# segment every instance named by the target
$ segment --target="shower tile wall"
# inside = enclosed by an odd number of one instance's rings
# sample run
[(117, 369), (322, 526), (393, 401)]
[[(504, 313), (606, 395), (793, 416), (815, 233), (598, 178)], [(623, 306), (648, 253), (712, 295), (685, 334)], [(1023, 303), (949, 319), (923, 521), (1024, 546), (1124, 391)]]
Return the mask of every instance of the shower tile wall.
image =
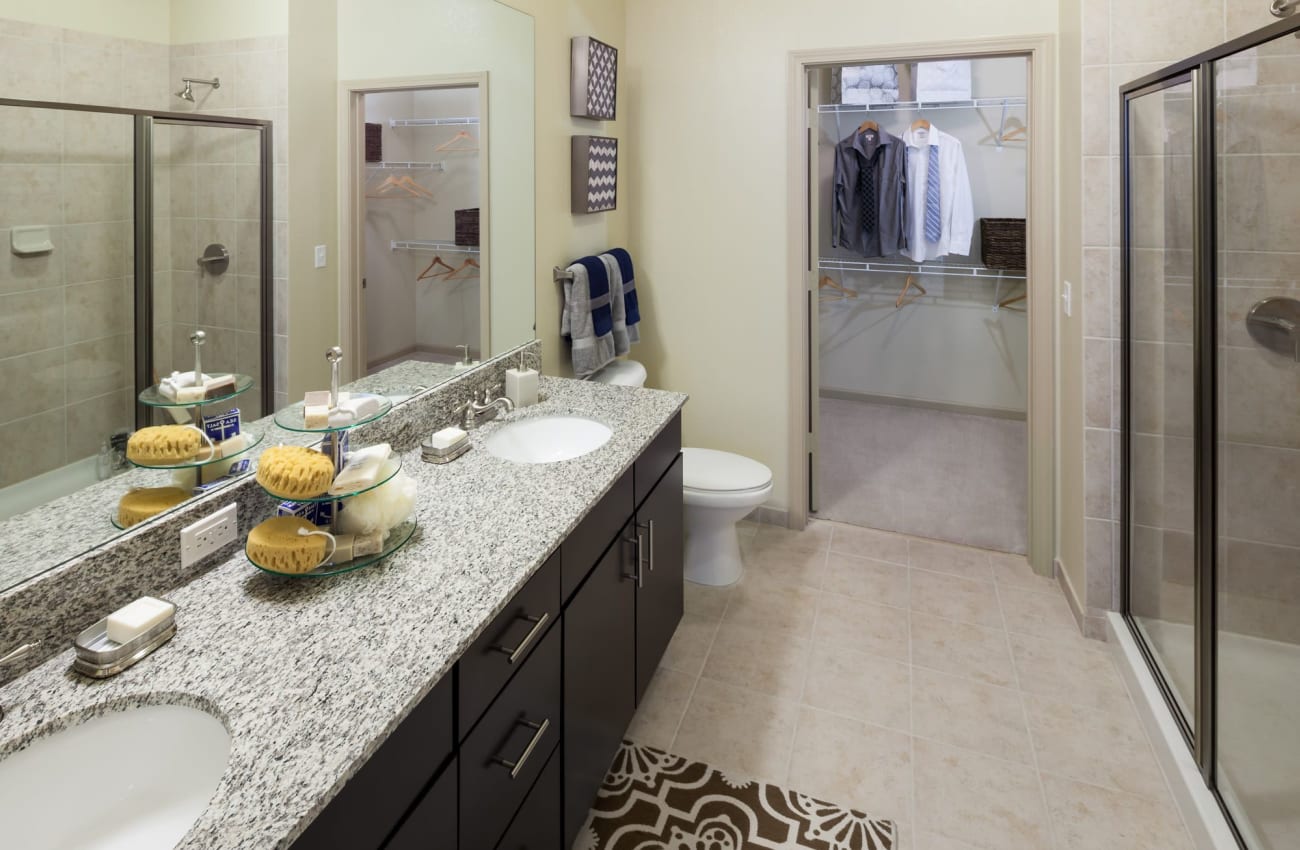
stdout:
[[(1118, 89), (1124, 83), (1274, 21), (1267, 4), (1256, 0), (1215, 0), (1188, 5), (1184, 0), (1140, 0), (1126, 4), (1109, 0), (1084, 0), (1082, 6), (1083, 66), (1082, 70), (1084, 302), (1086, 532), (1085, 536), (1087, 633), (1097, 638), (1105, 634), (1101, 613), (1119, 607), (1118, 541), (1119, 489), (1119, 329), (1120, 307), (1119, 250), (1119, 166)], [(1170, 600), (1181, 595), (1190, 601), (1190, 577), (1177, 567), (1178, 553), (1190, 549), (1186, 536), (1175, 529), (1138, 541), (1167, 557)], [(1187, 350), (1191, 319), (1173, 310), (1166, 331), (1185, 335), (1162, 340), (1170, 357)], [(1294, 126), (1294, 111), (1278, 113), (1272, 139), (1289, 138)], [(1190, 297), (1173, 288), (1177, 269), (1165, 268), (1169, 285), (1163, 293), (1169, 304), (1190, 302)], [(1228, 310), (1242, 310), (1248, 292), (1229, 292)], [(1277, 221), (1294, 220), (1294, 208), (1271, 210)], [(1287, 206), (1296, 195), (1278, 191), (1270, 202)], [(1252, 385), (1265, 381), (1266, 371), (1252, 377)], [(1235, 261), (1251, 262), (1247, 255), (1236, 255)], [(1284, 278), (1274, 267), (1267, 276)], [(1235, 324), (1239, 330), (1245, 315), (1242, 311)], [(1246, 417), (1249, 405), (1237, 410)]]
[[(259, 321), (260, 232), (258, 227), (260, 166), (257, 134), (243, 129), (160, 127), (160, 164), (166, 155), (167, 168), (159, 170), (155, 198), (170, 219), (166, 238), (170, 254), (170, 327), (158, 327), (156, 362), (163, 368), (192, 369), (189, 336), (197, 326), (208, 332), (204, 370), (236, 371), (257, 376), (261, 368)], [(174, 88), (182, 77), (221, 78), (221, 89), (195, 85), (193, 104), (172, 97), (171, 110), (274, 121), (274, 260), (276, 387), (281, 390), (288, 383), (283, 371), (287, 346), (288, 133), (287, 82), (287, 35), (259, 38), (172, 46), (169, 78)], [(223, 243), (231, 253), (231, 264), (223, 276), (200, 276), (195, 260), (209, 243)], [(245, 417), (262, 414), (255, 392), (239, 399)], [(288, 402), (281, 391), (275, 400), (278, 407)]]
[[(0, 467), (0, 488), (95, 454), (110, 432), (133, 425), (132, 198), (131, 119), (125, 116), (81, 114), (5, 107), (0, 122), (0, 340), (0, 382), (9, 406), (0, 411), (0, 443), (14, 447)], [(0, 96), (101, 105), (165, 106), (169, 72), (169, 46), (0, 19)], [(55, 251), (43, 256), (20, 258), (9, 251), (11, 227), (49, 224)]]

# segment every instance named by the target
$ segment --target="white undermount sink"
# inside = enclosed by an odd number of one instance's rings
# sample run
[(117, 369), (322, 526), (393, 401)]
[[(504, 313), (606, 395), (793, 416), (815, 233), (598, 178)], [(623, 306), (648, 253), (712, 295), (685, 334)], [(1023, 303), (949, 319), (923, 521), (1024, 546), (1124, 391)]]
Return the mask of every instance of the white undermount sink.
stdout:
[(0, 762), (0, 845), (27, 850), (171, 850), (184, 836), (205, 809), (225, 770), (232, 742), (222, 722), (200, 710), (174, 705), (138, 707), (105, 715), (44, 737)]
[(611, 429), (598, 421), (576, 416), (547, 416), (518, 421), (507, 425), (490, 436), (486, 443), (486, 450), (494, 456), (519, 463), (544, 464), (573, 459), (587, 454), (605, 445), (613, 435)]

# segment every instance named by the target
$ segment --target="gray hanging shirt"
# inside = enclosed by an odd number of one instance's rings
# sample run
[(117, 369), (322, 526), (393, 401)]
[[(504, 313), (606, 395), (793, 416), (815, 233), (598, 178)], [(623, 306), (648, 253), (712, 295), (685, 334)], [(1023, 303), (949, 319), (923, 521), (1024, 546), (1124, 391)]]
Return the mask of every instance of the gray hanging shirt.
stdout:
[[(869, 258), (896, 255), (905, 249), (905, 201), (906, 147), (900, 139), (883, 130), (868, 130), (861, 133), (855, 132), (837, 144), (835, 151), (832, 245), (849, 249)], [(868, 203), (876, 213), (874, 223), (863, 212)], [(874, 191), (875, 199), (862, 197), (865, 182), (868, 191)], [(868, 181), (863, 180), (862, 168), (872, 168)]]

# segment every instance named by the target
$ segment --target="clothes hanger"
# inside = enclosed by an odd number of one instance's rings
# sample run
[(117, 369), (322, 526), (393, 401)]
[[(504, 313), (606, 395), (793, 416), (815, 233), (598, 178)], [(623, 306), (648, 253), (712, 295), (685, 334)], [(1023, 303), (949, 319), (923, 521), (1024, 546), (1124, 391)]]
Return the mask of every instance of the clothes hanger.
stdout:
[(445, 280), (465, 280), (472, 279), (474, 275), (467, 277), (455, 277), (461, 272), (471, 269), (481, 270), (479, 264), (471, 257), (466, 259), (462, 265), (443, 278)]
[(398, 184), (403, 188), (412, 193), (420, 196), (432, 199), (434, 194), (414, 180), (410, 175), (406, 175), (398, 179)]
[(827, 275), (823, 275), (819, 282), (819, 289), (829, 289), (839, 293), (841, 298), (856, 298), (860, 296), (857, 291), (846, 288)]
[(911, 303), (910, 301), (904, 302), (909, 291), (914, 288), (919, 291), (921, 295), (926, 295), (927, 291), (923, 286), (915, 281), (913, 275), (908, 274), (905, 285), (903, 289), (899, 294), (896, 300), (895, 308), (900, 308), (906, 303)]
[[(426, 269), (417, 277), (417, 281), (436, 278), (449, 273), (454, 273), (455, 269), (445, 262), (440, 255), (436, 255)], [(430, 274), (434, 268), (440, 266), (446, 270)]]
[(1013, 304), (1027, 300), (1027, 293), (1022, 293), (1020, 295), (1004, 299), (998, 303), (998, 309), (1005, 308)]
[[(459, 130), (453, 138), (433, 149), (437, 152), (458, 151), (478, 151), (478, 146), (477, 141), (469, 133), (464, 130)], [(457, 142), (466, 141), (472, 144), (469, 146), (458, 146)]]
[(910, 128), (912, 131), (916, 131), (920, 129), (923, 129), (928, 131), (932, 129), (932, 125), (928, 120), (921, 118), (913, 122)]
[[(372, 193), (365, 196), (371, 199), (390, 199), (408, 197), (433, 198), (432, 193), (415, 183), (413, 179), (408, 176), (400, 178), (391, 175)], [(390, 190), (402, 191), (406, 195), (398, 195), (390, 194)]]
[(858, 135), (867, 131), (874, 131), (879, 133), (879, 127), (878, 123), (872, 120), (867, 120), (861, 123), (856, 132)]

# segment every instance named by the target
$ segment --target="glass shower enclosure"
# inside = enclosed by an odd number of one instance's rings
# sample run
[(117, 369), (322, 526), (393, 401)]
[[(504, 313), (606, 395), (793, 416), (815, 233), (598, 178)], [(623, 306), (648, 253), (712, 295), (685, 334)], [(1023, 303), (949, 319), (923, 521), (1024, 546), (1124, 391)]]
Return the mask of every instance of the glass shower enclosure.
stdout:
[(1300, 196), (1300, 19), (1283, 21), (1122, 87), (1122, 528), (1123, 612), (1199, 767), (1245, 849), (1300, 848), (1300, 737), (1294, 727), (1300, 696), (1300, 241), (1296, 234)]
[[(246, 421), (272, 412), (272, 130), (270, 121), (0, 98), (0, 309), (0, 436), (13, 448), (0, 466), (0, 517), (13, 515), (94, 483), (96, 457), (115, 434), (163, 421), (135, 401), (139, 391), (167, 373), (194, 368), (189, 334), (205, 330), (204, 370), (251, 374), (260, 386), (240, 399)], [(225, 262), (204, 262), (199, 258), (224, 252)]]

